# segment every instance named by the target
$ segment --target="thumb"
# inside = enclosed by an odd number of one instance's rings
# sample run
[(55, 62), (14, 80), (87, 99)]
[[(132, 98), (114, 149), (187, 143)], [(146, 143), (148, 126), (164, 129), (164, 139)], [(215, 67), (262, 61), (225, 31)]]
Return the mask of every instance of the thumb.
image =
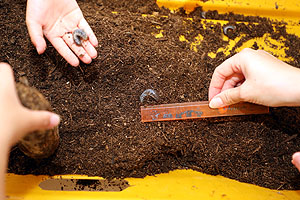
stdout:
[(299, 171), (300, 171), (300, 152), (297, 152), (293, 154), (292, 158), (292, 162)]
[(242, 100), (240, 96), (240, 88), (242, 87), (236, 87), (234, 88), (228, 89), (223, 91), (214, 97), (213, 97), (209, 103), (209, 107), (212, 108), (219, 108), (234, 104), (239, 102)]
[(24, 129), (22, 131), (27, 133), (30, 132), (38, 130), (46, 129), (50, 129), (53, 128), (59, 124), (60, 120), (60, 119), (59, 115), (56, 114), (51, 112), (45, 111), (40, 111), (32, 110), (25, 108), (24, 109), (23, 113), (22, 122), (23, 126), (18, 126)]
[(46, 48), (46, 42), (43, 36), (43, 34), (42, 25), (37, 23), (38, 22), (32, 21), (27, 21), (27, 25), (30, 37), (33, 44), (35, 46), (38, 53), (39, 54), (45, 53), (44, 52)]

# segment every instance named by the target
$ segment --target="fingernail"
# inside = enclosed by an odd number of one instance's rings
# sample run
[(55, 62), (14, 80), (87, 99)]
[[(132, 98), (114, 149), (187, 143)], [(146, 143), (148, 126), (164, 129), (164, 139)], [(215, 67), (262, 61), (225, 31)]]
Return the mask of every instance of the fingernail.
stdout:
[(46, 49), (47, 48), (42, 49), (38, 47), (36, 49), (38, 54), (41, 55)]
[(41, 52), (37, 47), (36, 49), (37, 52), (40, 56)]
[(58, 125), (60, 121), (60, 119), (59, 115), (55, 114), (52, 114), (50, 118), (50, 126), (53, 127)]
[(220, 97), (216, 97), (212, 99), (209, 103), (209, 107), (212, 108), (217, 108), (224, 107), (224, 104), (221, 98)]
[(91, 57), (93, 60), (97, 58), (97, 53), (95, 56)]

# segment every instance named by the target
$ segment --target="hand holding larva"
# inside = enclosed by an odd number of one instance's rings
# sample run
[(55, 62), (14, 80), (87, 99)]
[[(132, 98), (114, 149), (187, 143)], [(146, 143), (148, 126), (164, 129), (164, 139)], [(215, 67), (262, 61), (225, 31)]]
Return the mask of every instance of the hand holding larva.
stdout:
[[(97, 57), (97, 51), (95, 48), (98, 44), (97, 39), (91, 28), (85, 19), (76, 1), (77, 0), (27, 0), (26, 18), (26, 22), (31, 39), (39, 54), (42, 54), (46, 48), (46, 42), (44, 36), (46, 37), (53, 46), (65, 60), (73, 66), (78, 66), (80, 63), (80, 59), (83, 63), (88, 64)], [(75, 30), (80, 29), (82, 30)]]
[(82, 46), (82, 40), (88, 40), (88, 35), (86, 33), (83, 29), (78, 29), (74, 30), (72, 34), (73, 38), (74, 41), (77, 45)]

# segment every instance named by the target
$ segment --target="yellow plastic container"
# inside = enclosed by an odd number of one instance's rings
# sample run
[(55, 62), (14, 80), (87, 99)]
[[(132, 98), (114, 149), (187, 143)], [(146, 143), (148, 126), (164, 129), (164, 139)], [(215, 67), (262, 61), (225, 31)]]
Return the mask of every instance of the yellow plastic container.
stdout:
[[(67, 191), (51, 190), (40, 189), (40, 183), (48, 179), (101, 179), (101, 177), (91, 177), (75, 175), (53, 176), (55, 177), (43, 176), (24, 175), (6, 174), (6, 193), (7, 199), (14, 200), (52, 200), (103, 199), (172, 199), (176, 200), (187, 199), (229, 199), (233, 200), (248, 199), (264, 200), (271, 199), (275, 200), (288, 199), (300, 199), (300, 191), (278, 191), (240, 182), (219, 176), (213, 176), (190, 170), (176, 170), (166, 174), (161, 174), (154, 176), (150, 176), (143, 178), (126, 178), (130, 186), (122, 191), (118, 192)], [(186, 9), (187, 12), (191, 12), (196, 6), (202, 6), (204, 11), (211, 10), (216, 10), (220, 13), (235, 12), (233, 13), (254, 16), (268, 17), (275, 20), (287, 22), (287, 32), (300, 36), (300, 28), (299, 24), (300, 16), (300, 1), (286, 0), (210, 0), (203, 2), (199, 0), (157, 0), (158, 5), (162, 6), (175, 10), (182, 7)], [(254, 42), (268, 51), (271, 51), (283, 60), (291, 59), (285, 57), (285, 46), (281, 43), (270, 38), (267, 33), (263, 37), (250, 40), (243, 44), (237, 51), (243, 48), (252, 46)], [(242, 36), (230, 41), (228, 46), (220, 49), (215, 52), (210, 52), (209, 56), (213, 58), (220, 50), (228, 55), (231, 49), (241, 38)], [(203, 37), (199, 35), (191, 42), (187, 41), (184, 36), (180, 36), (179, 41), (190, 43), (190, 48), (197, 51), (197, 46), (201, 44)], [(164, 37), (164, 31), (159, 28), (159, 33), (152, 34), (157, 38)], [(225, 24), (228, 21), (212, 20), (206, 20), (215, 23)], [(119, 14), (115, 11), (114, 14)]]

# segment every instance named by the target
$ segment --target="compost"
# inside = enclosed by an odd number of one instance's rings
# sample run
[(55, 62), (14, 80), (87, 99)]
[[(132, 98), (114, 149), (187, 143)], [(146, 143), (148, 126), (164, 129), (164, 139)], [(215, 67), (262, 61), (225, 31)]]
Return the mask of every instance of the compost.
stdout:
[[(181, 11), (172, 15), (167, 9), (159, 9), (154, 1), (140, 0), (129, 1), (109, 0), (78, 1), (85, 17), (94, 31), (99, 41), (98, 56), (90, 65), (81, 64), (77, 69), (68, 65), (49, 43), (45, 53), (39, 56), (30, 41), (25, 24), (26, 0), (11, 1), (4, 0), (0, 2), (0, 60), (9, 63), (14, 69), (16, 81), (25, 76), (31, 86), (35, 87), (47, 98), (55, 112), (63, 117), (59, 129), (61, 139), (57, 151), (48, 159), (34, 160), (24, 155), (17, 146), (12, 148), (9, 160), (8, 172), (19, 174), (51, 175), (58, 174), (82, 174), (108, 178), (143, 177), (178, 169), (191, 169), (213, 175), (220, 175), (237, 180), (274, 189), (300, 189), (300, 174), (291, 163), (291, 157), (293, 153), (300, 150), (299, 132), (300, 116), (300, 108), (272, 108), (269, 114), (197, 120), (148, 123), (140, 123), (140, 105), (187, 102), (207, 100), (209, 83), (214, 69), (227, 58), (233, 55), (244, 42), (268, 33), (272, 39), (282, 41), (287, 48), (286, 56), (295, 60), (289, 63), (299, 68), (299, 53), (300, 40), (296, 35), (287, 34), (284, 23), (274, 22), (258, 17), (248, 17), (233, 14), (219, 15), (216, 11), (204, 12), (199, 8), (189, 15)], [(209, 57), (209, 52), (216, 52), (220, 47), (225, 48), (230, 41), (241, 35), (245, 35), (232, 49), (229, 56), (219, 51), (214, 58)], [(221, 19), (229, 21), (226, 25), (236, 27), (228, 30), (228, 40), (223, 40), (224, 24), (212, 23), (208, 19)], [(153, 89), (159, 94), (159, 101), (147, 97), (141, 104), (140, 95), (147, 89)], [(200, 33), (203, 37), (200, 44), (198, 37)], [(260, 48), (255, 42), (251, 48)]]

